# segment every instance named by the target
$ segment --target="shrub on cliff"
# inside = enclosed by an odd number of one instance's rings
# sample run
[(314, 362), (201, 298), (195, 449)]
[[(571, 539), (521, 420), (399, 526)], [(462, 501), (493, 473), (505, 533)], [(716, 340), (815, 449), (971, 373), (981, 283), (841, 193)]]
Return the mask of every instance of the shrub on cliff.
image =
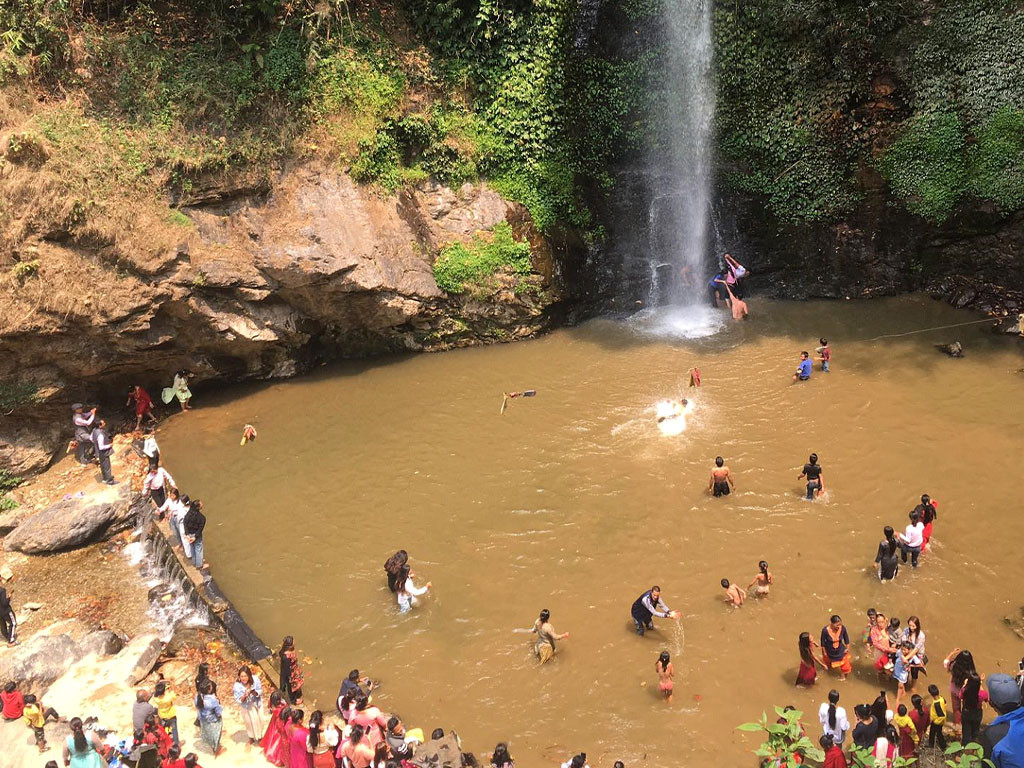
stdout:
[(531, 268), (531, 252), (528, 242), (516, 240), (508, 222), (500, 222), (488, 233), (477, 233), (470, 244), (455, 243), (442, 248), (433, 266), (434, 277), (439, 287), (449, 293), (462, 293), (468, 290), (483, 290), (487, 288), (487, 279), (502, 270), (507, 269), (518, 275), (530, 274)]

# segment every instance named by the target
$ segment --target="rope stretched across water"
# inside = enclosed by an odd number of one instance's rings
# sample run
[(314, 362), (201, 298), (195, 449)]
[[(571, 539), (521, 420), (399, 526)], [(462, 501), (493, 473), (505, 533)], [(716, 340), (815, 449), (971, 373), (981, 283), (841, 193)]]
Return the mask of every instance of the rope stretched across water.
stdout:
[(998, 322), (1001, 318), (991, 317), (985, 319), (929, 328), (894, 334), (886, 334), (867, 339), (868, 342), (886, 338), (900, 337), (914, 334), (960, 327), (976, 324)]

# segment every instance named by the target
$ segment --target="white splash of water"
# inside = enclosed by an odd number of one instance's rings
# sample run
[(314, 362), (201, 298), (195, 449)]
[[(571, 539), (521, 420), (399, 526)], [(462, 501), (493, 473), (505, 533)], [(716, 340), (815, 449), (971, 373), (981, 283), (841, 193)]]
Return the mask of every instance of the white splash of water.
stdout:
[(634, 331), (646, 336), (654, 336), (667, 339), (698, 339), (714, 335), (724, 327), (729, 319), (727, 312), (710, 306), (696, 304), (688, 306), (677, 305), (644, 309), (629, 318), (629, 323)]

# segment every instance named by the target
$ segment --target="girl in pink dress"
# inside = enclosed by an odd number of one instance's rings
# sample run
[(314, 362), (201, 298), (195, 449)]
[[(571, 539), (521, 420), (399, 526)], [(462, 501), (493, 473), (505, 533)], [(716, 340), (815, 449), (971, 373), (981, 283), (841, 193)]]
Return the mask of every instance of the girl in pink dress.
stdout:
[(307, 749), (308, 729), (301, 724), (305, 713), (301, 710), (292, 710), (288, 741), (289, 747), (288, 768), (312, 768), (312, 756)]
[(277, 766), (284, 766), (285, 762), (284, 752), (288, 749), (284, 739), (284, 731), (285, 719), (289, 718), (290, 712), (285, 704), (279, 691), (274, 691), (270, 697), (270, 717), (266, 731), (261, 741), (261, 746), (268, 761)]

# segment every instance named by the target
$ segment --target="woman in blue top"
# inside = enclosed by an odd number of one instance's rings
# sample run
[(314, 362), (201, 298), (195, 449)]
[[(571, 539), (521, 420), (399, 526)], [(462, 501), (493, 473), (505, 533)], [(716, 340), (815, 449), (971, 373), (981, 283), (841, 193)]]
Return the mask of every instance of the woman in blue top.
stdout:
[(222, 719), (222, 706), (216, 697), (214, 683), (210, 680), (206, 680), (196, 697), (196, 706), (200, 723), (200, 731), (202, 740), (208, 745), (216, 757), (220, 750), (220, 742), (223, 724)]
[(71, 735), (67, 739), (63, 751), (64, 764), (70, 768), (100, 768), (106, 764), (101, 757), (103, 746), (96, 732), (91, 732), (88, 737), (84, 733), (83, 723), (81, 719), (76, 717), (70, 721)]
[(259, 678), (254, 677), (249, 667), (244, 664), (239, 670), (238, 676), (233, 688), (234, 697), (241, 707), (242, 717), (250, 743), (255, 744), (261, 739), (265, 729), (262, 713), (262, 688)]

